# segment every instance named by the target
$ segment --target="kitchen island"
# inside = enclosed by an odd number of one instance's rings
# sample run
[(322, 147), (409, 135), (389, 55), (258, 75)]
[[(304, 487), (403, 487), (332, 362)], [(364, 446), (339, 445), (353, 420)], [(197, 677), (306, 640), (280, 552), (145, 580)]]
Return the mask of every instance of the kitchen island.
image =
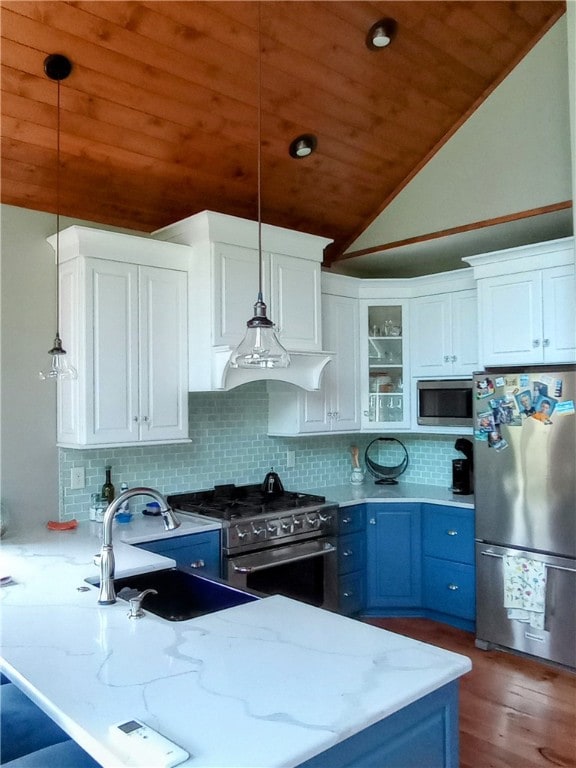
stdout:
[[(372, 752), (389, 737), (406, 760), (402, 765), (415, 765), (412, 744), (432, 745), (435, 765), (457, 766), (457, 679), (472, 668), (467, 658), (279, 596), (270, 597), (184, 622), (167, 622), (148, 613), (142, 620), (128, 620), (126, 602), (101, 607), (97, 602), (98, 591), (84, 580), (98, 575), (93, 559), (100, 545), (98, 524), (82, 523), (77, 530), (57, 532), (40, 527), (5, 537), (2, 541), (2, 576), (9, 574), (14, 582), (0, 590), (2, 614), (2, 670), (74, 739), (103, 766), (124, 766), (108, 735), (109, 724), (137, 717), (180, 745), (193, 756), (183, 765), (200, 768), (288, 768), (310, 762), (312, 766), (358, 765), (347, 752)], [(174, 562), (119, 541), (128, 533), (115, 526), (116, 575), (171, 566)], [(178, 531), (165, 534), (158, 520), (147, 524), (157, 537), (193, 533), (195, 523), (187, 520)]]

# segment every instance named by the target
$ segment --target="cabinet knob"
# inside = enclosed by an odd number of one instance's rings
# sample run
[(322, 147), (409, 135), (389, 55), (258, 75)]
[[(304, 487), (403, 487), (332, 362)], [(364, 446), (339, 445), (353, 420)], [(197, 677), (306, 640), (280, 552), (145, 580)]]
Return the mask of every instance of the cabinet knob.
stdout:
[(345, 598), (349, 598), (353, 596), (353, 593), (345, 591), (344, 593), (343, 591), (343, 597)]
[(137, 423), (139, 422), (139, 418), (138, 416), (134, 416), (133, 418), (133, 422)]
[(148, 423), (150, 420), (148, 416), (144, 416), (142, 419), (144, 423)]
[(546, 338), (543, 341), (543, 346), (546, 347), (550, 346), (550, 339)]
[(352, 555), (352, 550), (344, 550), (342, 553), (343, 557), (348, 557)]
[(445, 363), (449, 363), (450, 361), (450, 357), (449, 355), (445, 355), (444, 357), (444, 361)]
[(369, 417), (369, 412), (368, 410), (364, 410), (363, 413), (364, 416)]
[(457, 361), (457, 357), (456, 355), (452, 355), (451, 358), (451, 362), (453, 362), (453, 363)]
[(205, 562), (203, 559), (200, 559), (193, 561), (190, 563), (190, 567), (193, 568), (197, 569), (204, 568), (205, 566)]
[(457, 591), (459, 588), (459, 586), (455, 584), (452, 583), (448, 585), (448, 589), (452, 591)]
[(369, 524), (374, 525), (376, 525), (376, 521), (375, 518), (371, 518), (370, 520), (369, 518)]
[(450, 529), (446, 531), (447, 535), (451, 536), (455, 536), (458, 535), (458, 531), (453, 529)]
[(538, 348), (540, 345), (540, 340), (538, 339), (534, 339), (532, 342), (533, 349), (534, 348)]

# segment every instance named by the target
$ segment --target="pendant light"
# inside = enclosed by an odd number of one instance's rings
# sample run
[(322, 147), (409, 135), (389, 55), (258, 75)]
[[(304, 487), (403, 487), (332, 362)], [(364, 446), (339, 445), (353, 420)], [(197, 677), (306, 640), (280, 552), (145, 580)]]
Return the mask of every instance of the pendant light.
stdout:
[(44, 71), (49, 78), (57, 82), (57, 160), (56, 183), (56, 293), (56, 332), (52, 347), (48, 353), (51, 357), (50, 367), (39, 373), (40, 379), (45, 381), (56, 380), (68, 380), (77, 378), (77, 371), (68, 361), (60, 336), (59, 329), (60, 304), (59, 299), (59, 246), (60, 224), (60, 96), (61, 80), (66, 79), (72, 70), (72, 64), (68, 58), (60, 54), (49, 54), (44, 61)]
[(232, 353), (229, 363), (230, 367), (251, 369), (258, 368), (287, 368), (290, 363), (290, 357), (288, 352), (279, 341), (275, 332), (275, 325), (267, 316), (267, 309), (263, 299), (262, 284), (263, 263), (262, 242), (261, 189), (261, 155), (262, 133), (262, 92), (261, 17), (261, 5), (259, 1), (258, 6), (258, 136), (257, 159), (257, 195), (259, 279), (257, 299), (254, 308), (254, 315), (247, 323), (247, 331), (242, 341)]

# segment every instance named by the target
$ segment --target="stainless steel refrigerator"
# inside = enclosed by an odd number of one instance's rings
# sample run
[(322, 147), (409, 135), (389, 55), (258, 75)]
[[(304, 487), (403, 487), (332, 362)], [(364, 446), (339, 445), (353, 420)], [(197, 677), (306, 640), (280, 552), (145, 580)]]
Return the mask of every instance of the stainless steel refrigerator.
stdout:
[(541, 368), (499, 370), (493, 369), (474, 375), (474, 458), (475, 478), (477, 597), (476, 645), (481, 648), (496, 646), (515, 650), (575, 668), (576, 661), (576, 366), (557, 366), (553, 369)]

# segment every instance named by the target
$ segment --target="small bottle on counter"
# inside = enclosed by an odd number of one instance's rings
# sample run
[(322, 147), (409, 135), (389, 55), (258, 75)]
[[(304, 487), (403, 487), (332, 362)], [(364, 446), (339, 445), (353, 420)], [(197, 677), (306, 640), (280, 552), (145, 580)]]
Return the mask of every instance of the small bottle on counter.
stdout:
[(103, 498), (108, 504), (112, 502), (115, 497), (115, 489), (112, 483), (111, 478), (111, 466), (106, 466), (105, 469), (106, 477), (104, 485), (103, 483), (101, 494)]
[[(130, 510), (129, 501), (125, 500), (121, 505), (118, 510), (118, 514), (129, 514)], [(121, 494), (128, 490), (129, 486), (126, 482), (122, 482), (120, 490)]]

